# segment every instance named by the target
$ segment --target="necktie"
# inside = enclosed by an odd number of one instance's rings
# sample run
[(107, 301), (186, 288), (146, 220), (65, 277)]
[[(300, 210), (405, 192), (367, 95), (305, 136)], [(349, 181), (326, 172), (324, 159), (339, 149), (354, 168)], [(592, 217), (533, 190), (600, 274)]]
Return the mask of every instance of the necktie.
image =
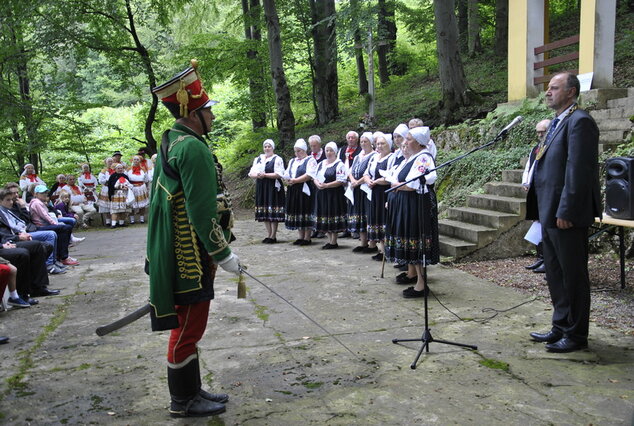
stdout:
[(558, 122), (560, 121), (559, 118), (556, 118), (552, 120), (551, 125), (547, 134), (545, 140), (544, 144), (546, 145), (549, 143), (553, 136), (554, 132), (556, 129)]

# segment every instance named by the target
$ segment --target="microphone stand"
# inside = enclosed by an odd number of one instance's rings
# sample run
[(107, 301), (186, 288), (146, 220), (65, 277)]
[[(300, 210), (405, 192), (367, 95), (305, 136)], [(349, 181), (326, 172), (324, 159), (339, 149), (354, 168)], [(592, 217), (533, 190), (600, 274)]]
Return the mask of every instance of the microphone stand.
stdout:
[[(424, 209), (424, 192), (420, 198), (419, 213), (420, 211), (422, 226), (420, 240), (423, 248), (422, 252), (423, 268), (423, 278), (425, 283), (424, 298), (424, 329), (420, 338), (399, 339), (399, 338), (392, 339), (392, 343), (396, 344), (400, 342), (410, 342), (417, 341), (423, 343), (410, 367), (411, 369), (415, 369), (423, 351), (429, 352), (429, 347), (432, 342), (468, 348), (476, 351), (478, 346), (448, 341), (434, 338), (430, 332), (428, 310), (428, 298), (429, 288), (427, 282), (427, 265), (426, 258), (427, 254), (426, 239), (426, 225)], [(424, 178), (427, 174), (450, 165), (476, 152), (492, 145), (499, 140), (505, 137), (509, 129), (502, 131), (491, 141), (481, 146), (475, 148), (466, 153), (448, 161), (430, 170), (395, 187), (388, 189), (386, 193), (393, 191), (400, 187), (418, 179), (422, 179), (422, 184), (424, 188)]]

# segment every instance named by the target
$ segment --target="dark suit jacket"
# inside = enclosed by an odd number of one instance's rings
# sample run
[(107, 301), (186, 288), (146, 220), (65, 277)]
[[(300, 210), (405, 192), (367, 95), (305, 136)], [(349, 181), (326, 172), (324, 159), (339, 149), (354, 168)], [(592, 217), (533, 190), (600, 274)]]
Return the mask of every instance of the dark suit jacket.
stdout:
[[(348, 145), (346, 144), (340, 148), (338, 153), (338, 157), (345, 165), (346, 161), (346, 151), (348, 147)], [(357, 145), (356, 149), (355, 150), (352, 155), (352, 159), (350, 161), (350, 166), (352, 165), (352, 161), (359, 153), (362, 150), (360, 145)]]
[(538, 220), (546, 228), (556, 228), (556, 219), (561, 218), (572, 222), (575, 227), (589, 227), (601, 212), (600, 192), (598, 170), (598, 148), (599, 130), (593, 118), (585, 111), (578, 109), (560, 122), (546, 151), (535, 167), (533, 178), (527, 197), (527, 219)]

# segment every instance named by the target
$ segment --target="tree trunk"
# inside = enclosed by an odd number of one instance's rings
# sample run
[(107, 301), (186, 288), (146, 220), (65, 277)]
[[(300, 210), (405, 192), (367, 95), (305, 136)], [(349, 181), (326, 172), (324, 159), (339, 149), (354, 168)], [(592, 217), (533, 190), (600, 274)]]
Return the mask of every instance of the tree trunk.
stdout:
[(468, 0), (468, 52), (470, 56), (474, 56), (478, 53), (482, 51), (481, 41), (480, 36), (480, 18), (478, 6), (478, 0)]
[(368, 83), (363, 56), (363, 49), (359, 26), (358, 13), (358, 0), (350, 0), (350, 5), (352, 16), (352, 24), (354, 27), (353, 37), (355, 53), (355, 57), (358, 79), (358, 88), (360, 96), (368, 93)]
[(310, 0), (310, 4), (312, 20), (312, 30), (314, 53), (314, 75), (313, 84), (315, 88), (318, 110), (317, 123), (321, 125), (335, 121), (339, 114), (338, 103), (337, 45), (336, 40), (335, 9), (335, 0)]
[(496, 0), (495, 27), (495, 38), (494, 47), (495, 55), (500, 58), (504, 58), (507, 56), (508, 38), (508, 0)]
[(467, 84), (461, 59), (458, 47), (458, 32), (454, 10), (454, 0), (434, 0), (435, 23), (437, 39), (437, 47), (442, 96), (443, 102), (441, 114), (445, 123), (451, 122), (453, 111), (462, 106), (466, 105), (468, 101), (467, 92)]
[(273, 88), (275, 93), (277, 106), (277, 124), (280, 137), (279, 149), (283, 149), (285, 145), (294, 143), (295, 135), (295, 119), (291, 107), (291, 98), (284, 71), (279, 21), (275, 3), (275, 0), (263, 0), (263, 4), (268, 32), (268, 42), (271, 72)]
[(246, 54), (249, 73), (249, 88), (251, 103), (250, 107), (252, 126), (253, 130), (260, 128), (266, 127), (266, 115), (265, 110), (266, 104), (265, 95), (265, 91), (262, 79), (262, 64), (257, 51), (254, 47), (258, 45), (261, 41), (260, 20), (260, 7), (259, 0), (242, 0), (243, 17), (244, 21), (245, 38), (251, 45)]
[(379, 63), (379, 78), (382, 84), (389, 83), (389, 75), (395, 74), (395, 67), (393, 63), (392, 55), (396, 46), (396, 37), (397, 29), (395, 21), (395, 6), (393, 0), (379, 0), (378, 5), (378, 50), (377, 48)]
[(460, 51), (463, 53), (467, 53), (468, 39), (468, 9), (467, 0), (456, 0), (457, 4), (458, 28), (459, 35)]
[(158, 108), (158, 98), (155, 94), (151, 92), (152, 88), (156, 87), (156, 80), (149, 53), (141, 42), (136, 30), (134, 17), (130, 3), (130, 0), (125, 0), (127, 16), (129, 27), (129, 31), (134, 41), (137, 53), (140, 55), (141, 59), (148, 81), (152, 98), (152, 102), (145, 121), (144, 132), (147, 145), (152, 154), (157, 152), (157, 144), (152, 132), (152, 125), (155, 120), (157, 108)]

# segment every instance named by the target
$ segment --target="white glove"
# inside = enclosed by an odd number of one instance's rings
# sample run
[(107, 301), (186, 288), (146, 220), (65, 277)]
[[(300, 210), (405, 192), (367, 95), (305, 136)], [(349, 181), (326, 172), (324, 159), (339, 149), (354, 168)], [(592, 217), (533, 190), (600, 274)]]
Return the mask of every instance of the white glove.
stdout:
[(240, 275), (241, 266), (239, 259), (235, 254), (231, 253), (230, 255), (221, 260), (217, 262), (220, 267), (224, 270), (228, 272), (233, 274)]

